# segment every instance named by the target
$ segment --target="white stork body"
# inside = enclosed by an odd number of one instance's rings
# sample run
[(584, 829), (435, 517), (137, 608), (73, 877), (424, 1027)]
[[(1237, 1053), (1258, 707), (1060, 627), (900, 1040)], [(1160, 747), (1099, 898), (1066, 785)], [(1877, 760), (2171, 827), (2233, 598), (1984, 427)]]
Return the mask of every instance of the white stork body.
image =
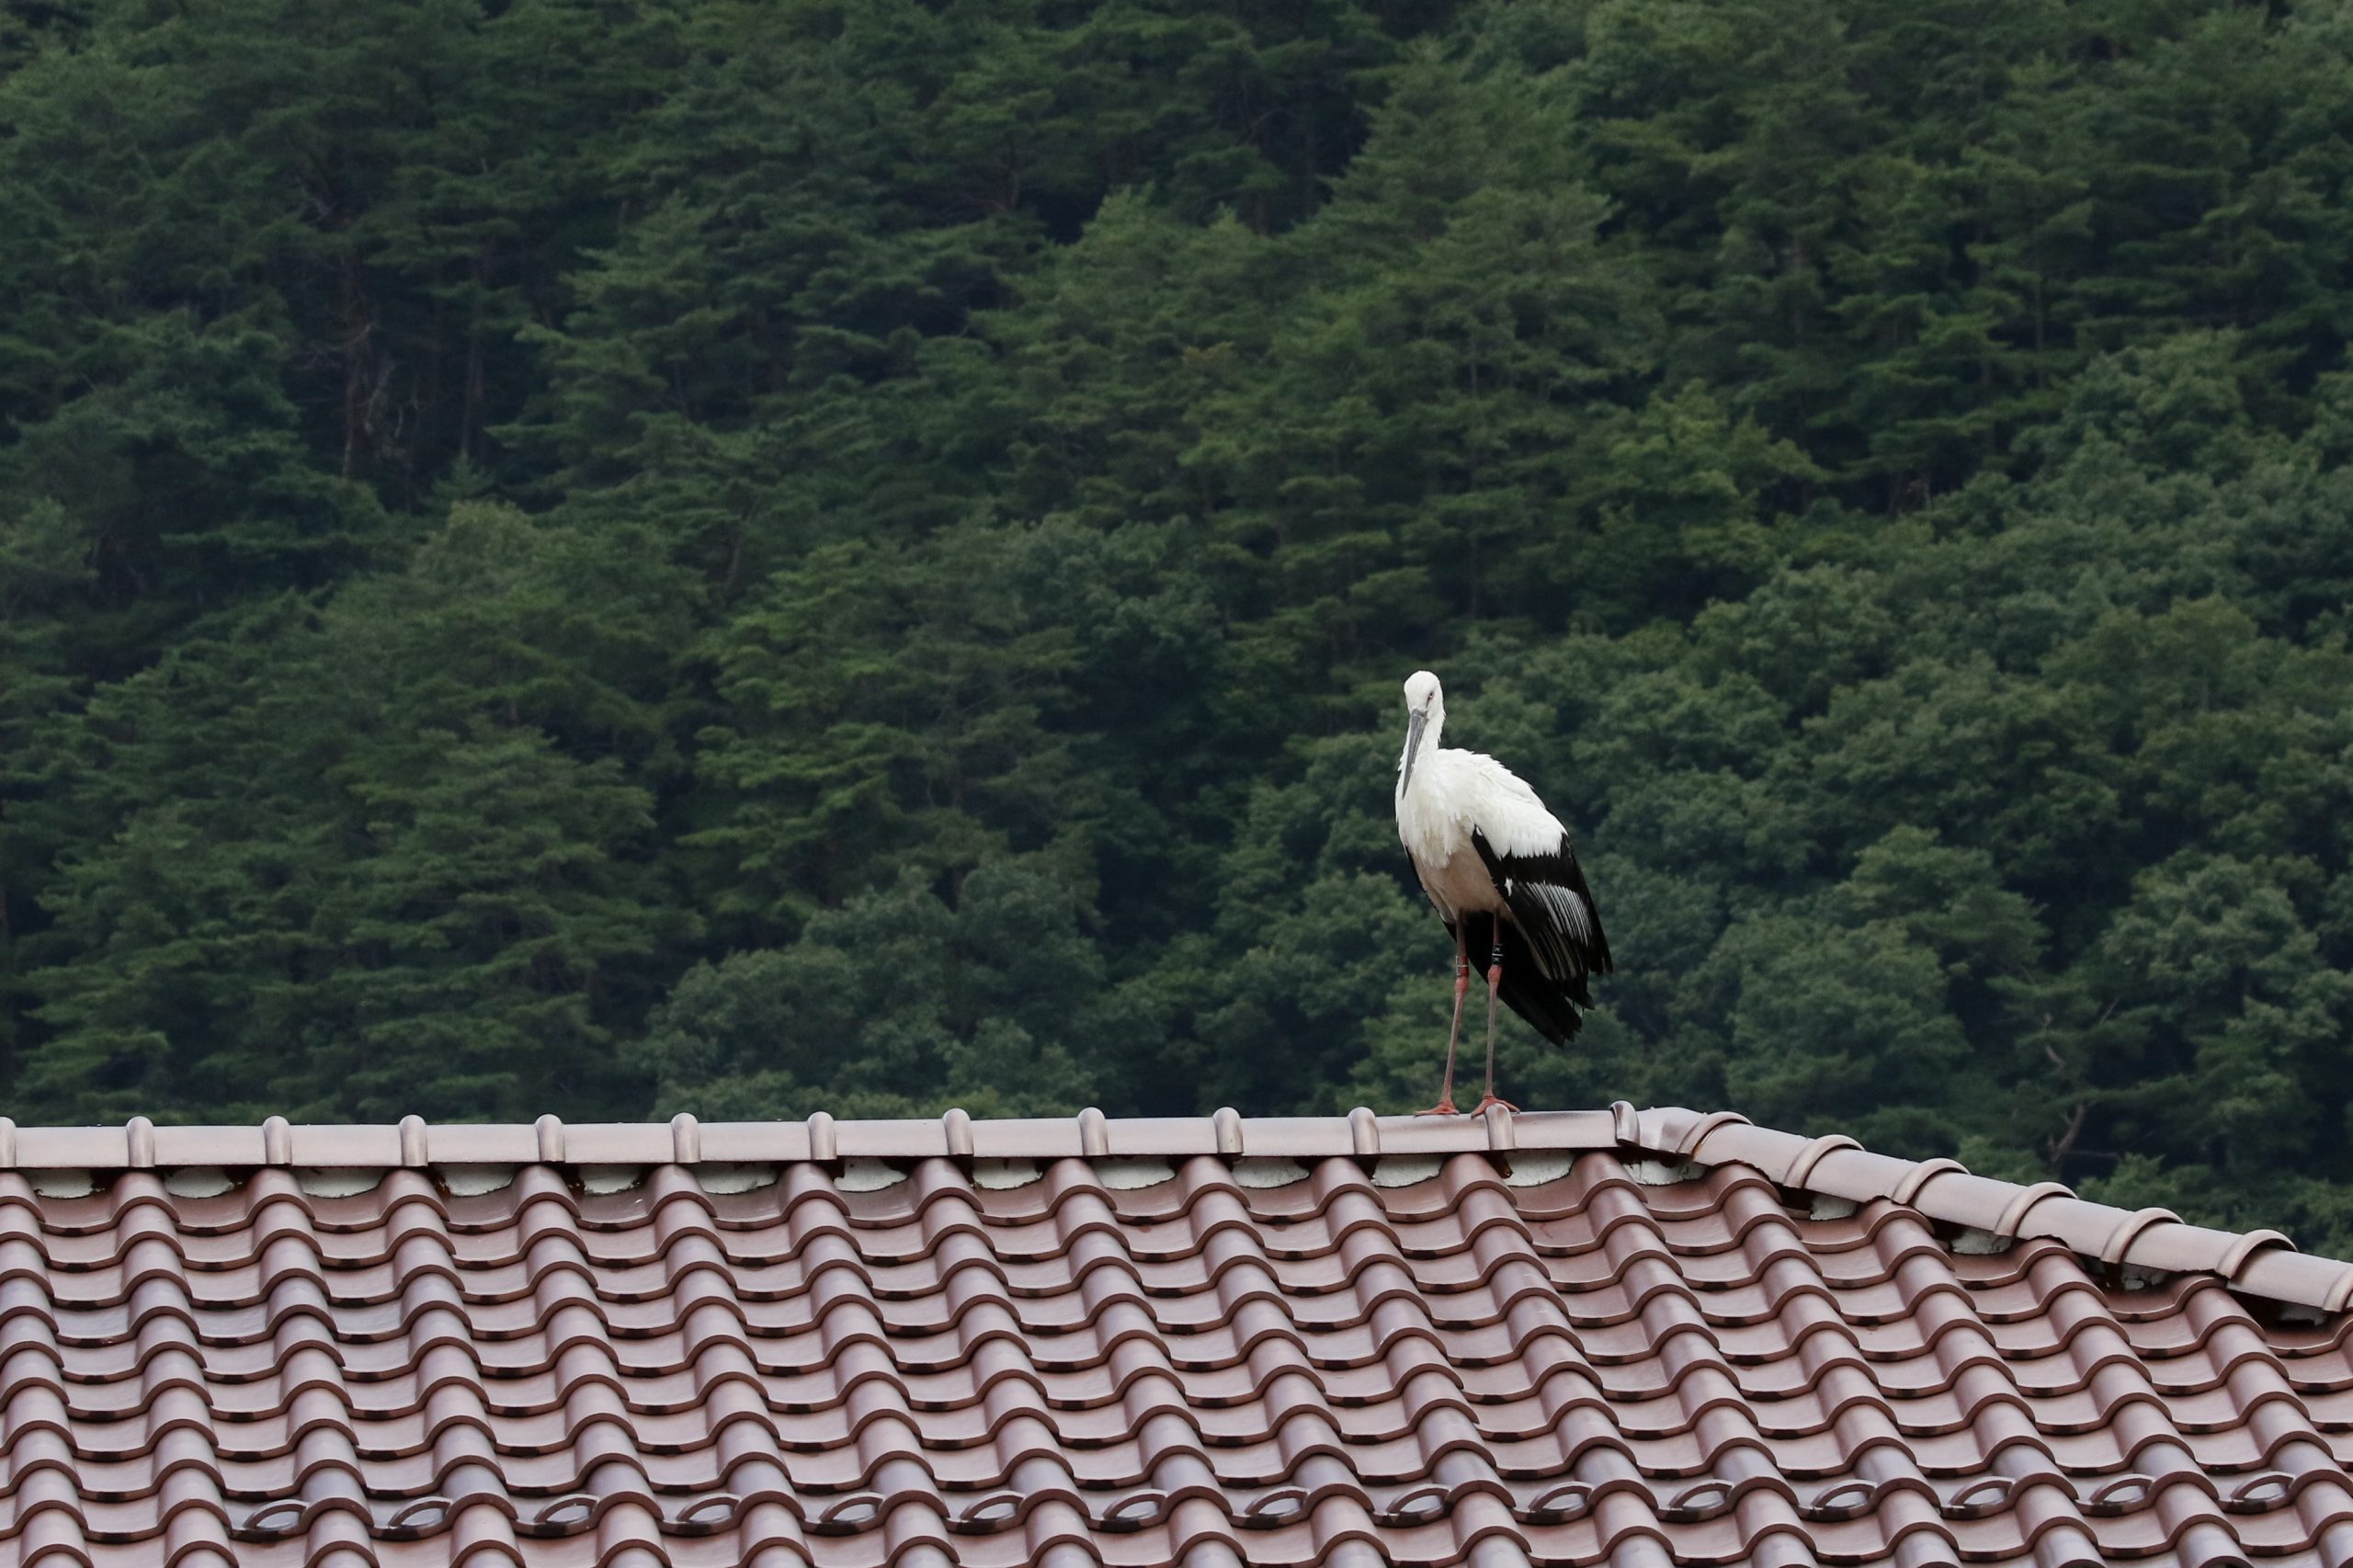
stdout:
[[(1396, 801), (1399, 834), (1426, 894), (1450, 926), (1465, 914), (1494, 912), (1506, 907), (1505, 895), (1473, 846), (1472, 833), (1478, 830), (1499, 855), (1514, 859), (1558, 853), (1567, 841), (1567, 832), (1526, 783), (1490, 756), (1452, 748), (1432, 750), (1417, 761), (1410, 794), (1401, 786)], [(1435, 721), (1424, 744), (1435, 739)]]
[(1444, 722), (1442, 689), (1436, 675), (1422, 670), (1404, 683), (1410, 729), (1400, 762), (1395, 804), (1400, 836), (1424, 891), (1456, 939), (1458, 960), (1455, 1019), (1448, 1052), (1447, 1088), (1437, 1109), (1451, 1110), (1451, 1076), (1474, 930), (1487, 947), (1490, 998), (1487, 1103), (1493, 1100), (1495, 1004), (1499, 996), (1554, 1043), (1565, 1043), (1582, 1023), (1580, 1008), (1593, 1006), (1587, 977), (1612, 969), (1607, 940), (1566, 829), (1523, 781), (1490, 756), (1438, 746)]

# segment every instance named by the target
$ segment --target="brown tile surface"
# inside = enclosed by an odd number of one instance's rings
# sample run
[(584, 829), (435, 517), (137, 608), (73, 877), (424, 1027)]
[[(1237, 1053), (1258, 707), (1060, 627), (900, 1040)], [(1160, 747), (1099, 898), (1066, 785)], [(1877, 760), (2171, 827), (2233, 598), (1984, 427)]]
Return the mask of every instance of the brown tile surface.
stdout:
[(536, 1127), (0, 1130), (0, 1562), (179, 1565), (933, 1568), (939, 1564), (1536, 1563), (2353, 1563), (2352, 1267), (2232, 1235), (1689, 1112), (1612, 1110), (1443, 1121), (1335, 1119), (881, 1123)]

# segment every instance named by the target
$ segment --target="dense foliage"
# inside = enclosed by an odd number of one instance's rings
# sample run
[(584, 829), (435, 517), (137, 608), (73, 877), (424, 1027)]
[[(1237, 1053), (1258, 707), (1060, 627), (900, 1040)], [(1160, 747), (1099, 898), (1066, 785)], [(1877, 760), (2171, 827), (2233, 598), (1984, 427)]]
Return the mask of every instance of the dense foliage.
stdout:
[(1576, 829), (1623, 969), (1572, 1053), (1513, 1028), (1506, 1083), (1524, 1102), (1730, 1105), (1763, 1121), (2353, 1245), (2353, 14), (2338, 4), (2148, 0), (1315, 0), (1285, 8), (1176, 0), (429, 0), (398, 6), (258, 0), (42, 0), (0, 19), (0, 1083), (17, 1119), (716, 1116), (1302, 1108), (1427, 1103), (1443, 1038), (1449, 949), (1410, 889), (1388, 815), (1403, 676), (1429, 664), (1449, 679), (1452, 741), (1506, 756)]

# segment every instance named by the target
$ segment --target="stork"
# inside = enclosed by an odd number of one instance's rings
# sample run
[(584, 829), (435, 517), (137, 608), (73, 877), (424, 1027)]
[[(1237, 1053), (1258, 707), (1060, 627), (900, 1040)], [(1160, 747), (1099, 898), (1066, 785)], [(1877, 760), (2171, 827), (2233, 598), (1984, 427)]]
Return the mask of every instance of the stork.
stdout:
[(1566, 830), (1526, 783), (1489, 756), (1438, 746), (1444, 722), (1443, 692), (1438, 676), (1424, 669), (1404, 683), (1409, 723), (1394, 795), (1399, 834), (1422, 887), (1455, 940), (1457, 960), (1453, 1011), (1441, 1096), (1428, 1114), (1457, 1114), (1451, 1092), (1474, 936), (1486, 946), (1488, 994), (1486, 1089), (1473, 1114), (1501, 1102), (1494, 1092), (1497, 996), (1552, 1042), (1564, 1045), (1583, 1023), (1580, 1009), (1593, 1006), (1587, 976), (1612, 971), (1612, 960), (1599, 917)]

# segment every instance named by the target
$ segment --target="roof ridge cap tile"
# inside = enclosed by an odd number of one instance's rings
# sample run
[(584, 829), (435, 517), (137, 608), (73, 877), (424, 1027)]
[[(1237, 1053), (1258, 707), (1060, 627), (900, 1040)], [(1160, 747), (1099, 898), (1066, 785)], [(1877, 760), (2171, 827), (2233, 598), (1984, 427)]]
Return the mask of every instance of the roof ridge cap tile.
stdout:
[[(2048, 1237), (2110, 1268), (2144, 1267), (2157, 1272), (2210, 1274), (2247, 1294), (2336, 1313), (2353, 1305), (2353, 1264), (2304, 1255), (2276, 1229), (2237, 1233), (2191, 1225), (2165, 1210), (2132, 1210), (2078, 1198), (2067, 1186), (2049, 1181), (2025, 1185), (1975, 1175), (1949, 1158), (1915, 1162), (1874, 1153), (1837, 1134), (1813, 1139), (1753, 1125), (1732, 1112), (1706, 1116), (1672, 1108), (1643, 1113), (1648, 1141), (1700, 1165), (1747, 1165), (1779, 1184), (1859, 1202), (1884, 1199), (1914, 1208), (1932, 1220), (1986, 1232), (2004, 1240)], [(2184, 1256), (2181, 1243), (2211, 1237), (2202, 1256)]]
[(2022, 1185), (1974, 1175), (1950, 1160), (1909, 1161), (1871, 1152), (1842, 1133), (1810, 1138), (1755, 1125), (1737, 1113), (1617, 1103), (1604, 1109), (1490, 1113), (1475, 1118), (1381, 1117), (1360, 1106), (1342, 1115), (1248, 1118), (1226, 1109), (1207, 1117), (1111, 1119), (1091, 1107), (1073, 1117), (977, 1119), (957, 1110), (940, 1118), (839, 1121), (821, 1111), (801, 1121), (574, 1123), (547, 1114), (528, 1124), (432, 1124), (412, 1114), (394, 1124), (294, 1124), (274, 1116), (257, 1126), (159, 1126), (139, 1115), (118, 1126), (0, 1126), (0, 1170), (130, 1170), (189, 1167), (428, 1168), (461, 1165), (634, 1165), (926, 1160), (1191, 1157), (1316, 1159), (1602, 1151), (1672, 1155), (1702, 1166), (1749, 1165), (1779, 1186), (1862, 1203), (1889, 1199), (1939, 1221), (2009, 1238), (2049, 1236), (2108, 1268), (2213, 1274), (2244, 1293), (2333, 1312), (2353, 1306), (2353, 1264), (2302, 1255), (2278, 1231), (2226, 1232), (2191, 1225), (2163, 1210), (2132, 1210), (2080, 1199), (2057, 1182)]
[(117, 1170), (182, 1166), (375, 1168), (509, 1164), (626, 1165), (971, 1158), (1306, 1157), (1598, 1151), (1626, 1146), (1637, 1115), (1621, 1101), (1612, 1108), (1514, 1112), (1499, 1107), (1480, 1117), (1381, 1116), (1361, 1106), (1340, 1115), (1109, 1118), (1091, 1107), (1074, 1117), (975, 1119), (957, 1109), (938, 1118), (839, 1120), (820, 1110), (804, 1120), (705, 1121), (683, 1114), (667, 1121), (568, 1123), (550, 1114), (529, 1123), (432, 1123), (414, 1114), (385, 1123), (290, 1124), (278, 1116), (249, 1125), (153, 1125), (142, 1116), (116, 1127), (0, 1125), (0, 1170)]

